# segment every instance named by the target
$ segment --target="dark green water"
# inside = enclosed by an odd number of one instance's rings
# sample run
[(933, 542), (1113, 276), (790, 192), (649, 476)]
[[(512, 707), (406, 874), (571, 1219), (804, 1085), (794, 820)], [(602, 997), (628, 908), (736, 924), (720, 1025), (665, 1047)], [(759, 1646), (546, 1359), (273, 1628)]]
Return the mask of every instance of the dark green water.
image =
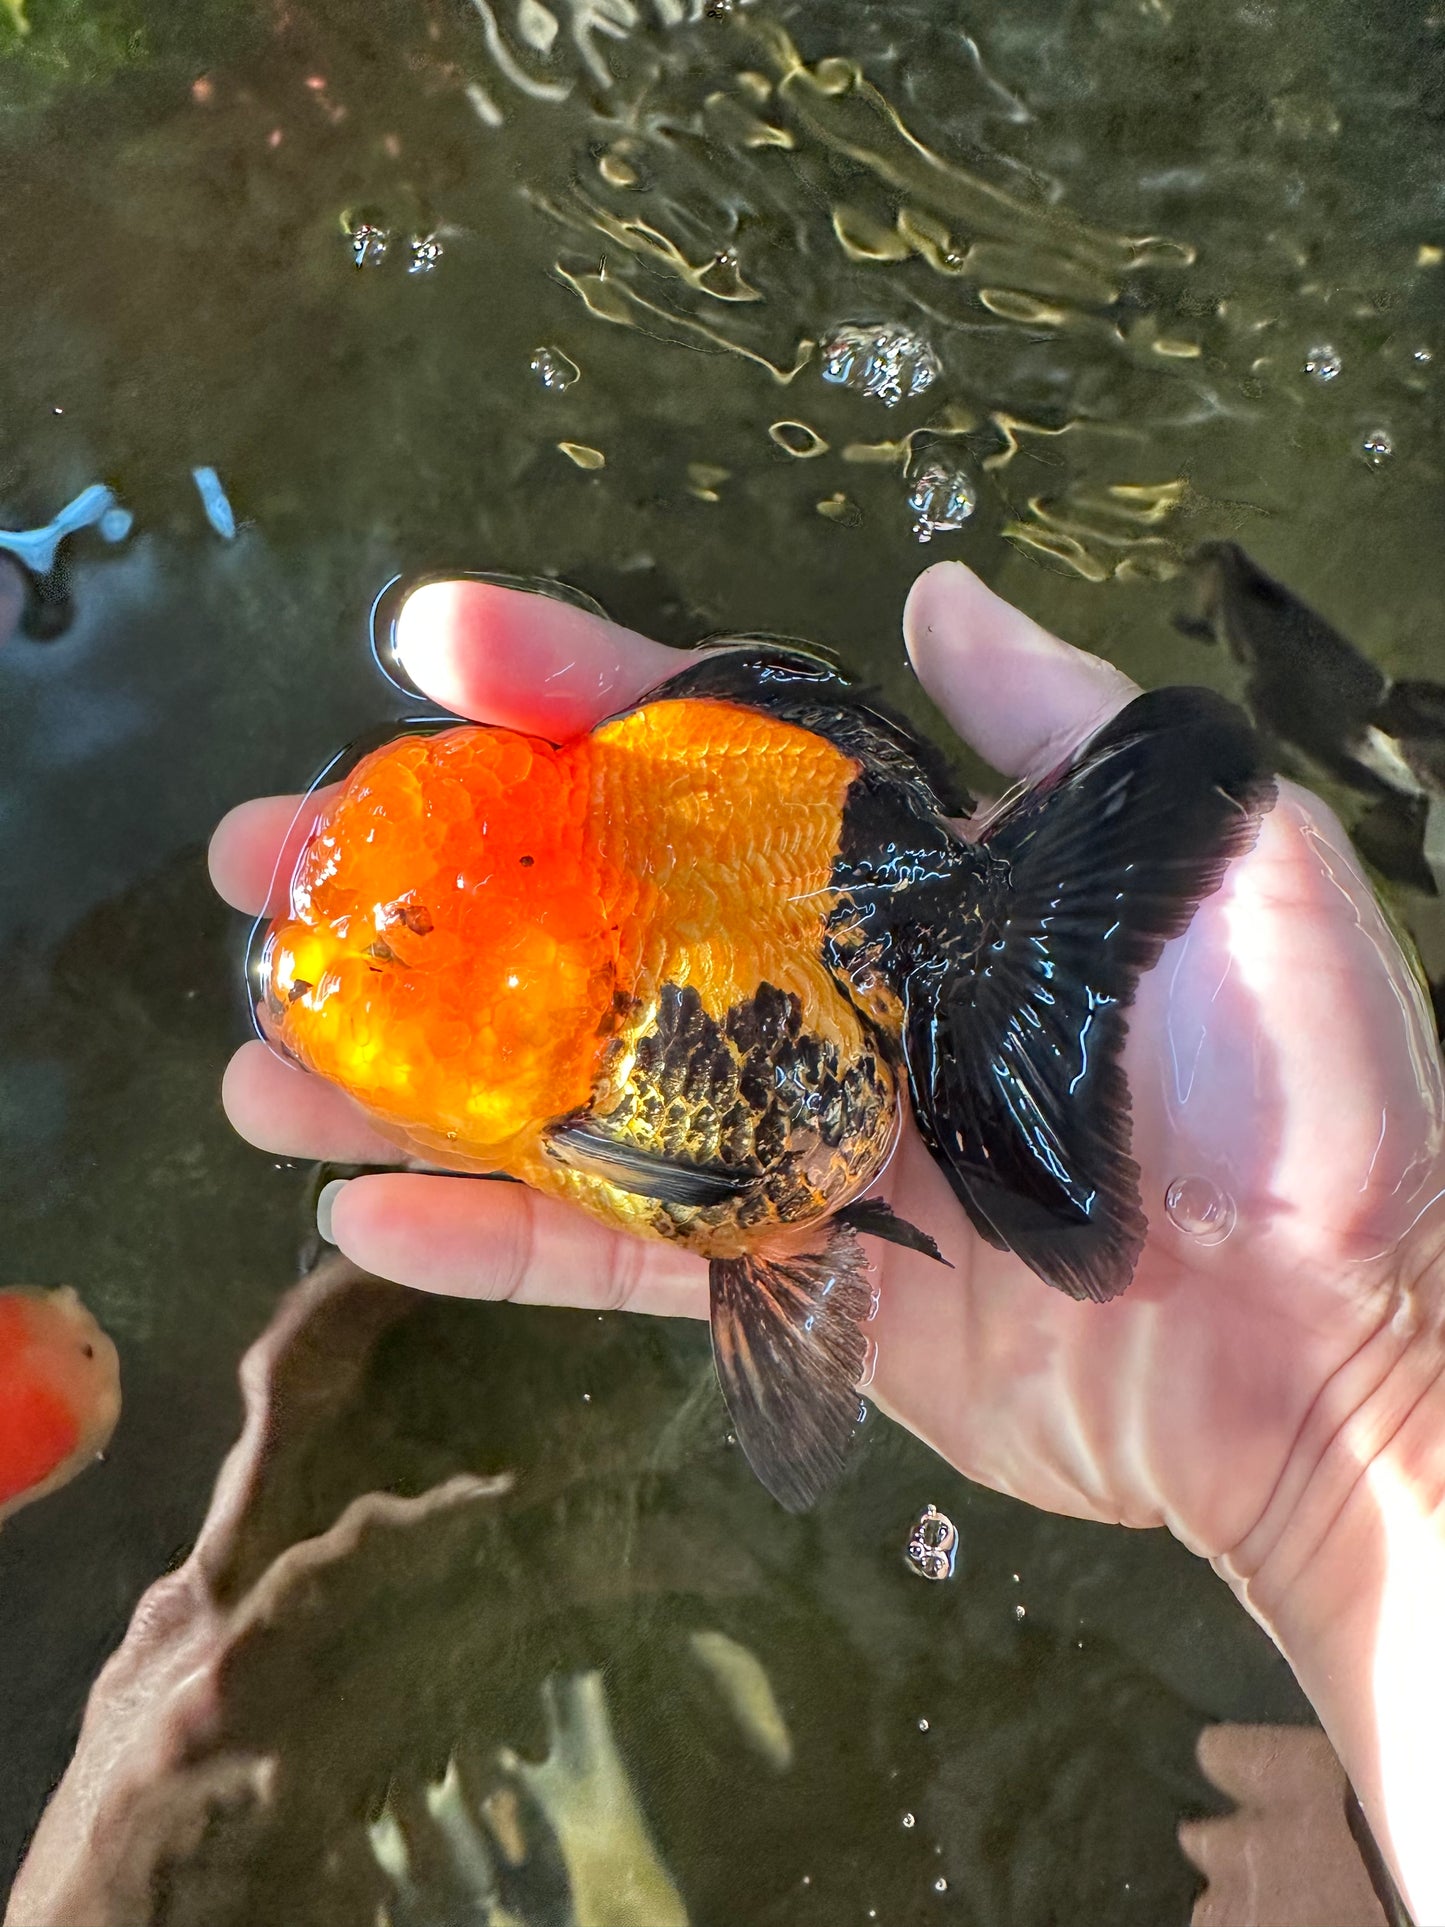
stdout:
[[(0, 13), (0, 527), (35, 528), (98, 478), (136, 515), (123, 543), (82, 534), (66, 550), (73, 622), (58, 640), (0, 643), (0, 1282), (74, 1282), (121, 1345), (127, 1407), (108, 1462), (0, 1536), (0, 1882), (8, 1875), (69, 1752), (87, 1687), (145, 1586), (188, 1547), (239, 1416), (235, 1363), (295, 1273), (305, 1174), (241, 1147), (219, 1115), (218, 1075), (242, 1028), (239, 925), (208, 898), (201, 850), (216, 816), (245, 795), (292, 786), (396, 702), (365, 651), (370, 599), (393, 573), (453, 566), (561, 576), (667, 641), (756, 626), (826, 640), (928, 721), (904, 682), (897, 615), (922, 561), (958, 554), (1032, 614), (1146, 679), (1231, 680), (1224, 657), (1171, 631), (1192, 542), (1232, 535), (1394, 673), (1444, 675), (1445, 11), (1414, 4), (1016, 0), (961, 13), (940, 0), (760, 0), (693, 21), (681, 0), (313, 2), (31, 0), (23, 39)], [(476, 1356), (484, 1469), (558, 1453), (572, 1468), (553, 1515), (526, 1514), (525, 1546), (591, 1521), (558, 1596), (544, 1549), (483, 1572), (498, 1624), (496, 1732), (396, 1731), (401, 1779), (464, 1747), (535, 1746), (541, 1680), (560, 1666), (600, 1665), (662, 1855), (696, 1920), (1184, 1921), (1196, 1879), (1173, 1845), (1177, 1817), (1211, 1804), (1191, 1751), (1204, 1719), (1307, 1716), (1280, 1661), (1207, 1572), (1166, 1539), (1052, 1521), (965, 1485), (881, 1421), (848, 1486), (805, 1527), (763, 1506), (707, 1405), (664, 1479), (643, 1471), (705, 1362), (703, 1334), (500, 1309), (435, 1308), (437, 1356)], [(759, 1654), (794, 1725), (797, 1762), (777, 1783), (695, 1740), (685, 1638), (718, 1625)], [(928, 393), (894, 407), (822, 380), (813, 344), (860, 320), (926, 335), (942, 370)], [(915, 541), (904, 465), (933, 455), (964, 464), (979, 506), (961, 533)], [(926, 1588), (901, 1566), (909, 1520), (931, 1498), (960, 1522), (964, 1553), (951, 1586)], [(706, 1548), (673, 1576), (663, 1555), (609, 1556), (634, 1519)], [(190, 470), (213, 465), (243, 526), (232, 543), (208, 526)], [(360, 209), (390, 237), (384, 258), (358, 270), (341, 223)], [(581, 379), (549, 392), (528, 366), (543, 345), (569, 356)], [(1445, 932), (1416, 898), (1403, 904), (1438, 968)], [(436, 235), (440, 257), (413, 273), (412, 239)], [(1340, 370), (1324, 382), (1305, 363), (1328, 346)], [(559, 441), (606, 456), (579, 468)]]

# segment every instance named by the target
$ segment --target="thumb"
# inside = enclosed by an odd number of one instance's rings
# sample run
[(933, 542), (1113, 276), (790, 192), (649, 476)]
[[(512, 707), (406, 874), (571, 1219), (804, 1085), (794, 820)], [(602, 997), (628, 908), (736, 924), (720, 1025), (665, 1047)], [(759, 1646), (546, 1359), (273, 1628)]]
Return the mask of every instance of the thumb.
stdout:
[(965, 564), (950, 562), (929, 567), (914, 583), (903, 614), (904, 635), (912, 665), (926, 690), (962, 736), (991, 766), (1010, 776), (1033, 780), (1050, 772), (1137, 693), (1137, 685), (1110, 664), (1061, 642), (994, 593)]

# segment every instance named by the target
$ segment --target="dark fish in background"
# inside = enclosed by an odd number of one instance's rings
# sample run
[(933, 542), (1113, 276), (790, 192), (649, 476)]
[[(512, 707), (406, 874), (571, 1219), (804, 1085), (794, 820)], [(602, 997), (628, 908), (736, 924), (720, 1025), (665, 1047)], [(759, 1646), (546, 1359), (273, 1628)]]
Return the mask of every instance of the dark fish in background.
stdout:
[(1259, 728), (1304, 761), (1303, 777), (1320, 770), (1364, 800), (1367, 808), (1351, 832), (1364, 855), (1386, 879), (1432, 896), (1440, 893), (1445, 861), (1445, 685), (1419, 680), (1391, 680), (1322, 616), (1258, 566), (1237, 543), (1225, 541), (1203, 544), (1191, 556), (1201, 594), (1199, 612), (1175, 618), (1182, 633), (1224, 645), (1248, 672), (1245, 696)]

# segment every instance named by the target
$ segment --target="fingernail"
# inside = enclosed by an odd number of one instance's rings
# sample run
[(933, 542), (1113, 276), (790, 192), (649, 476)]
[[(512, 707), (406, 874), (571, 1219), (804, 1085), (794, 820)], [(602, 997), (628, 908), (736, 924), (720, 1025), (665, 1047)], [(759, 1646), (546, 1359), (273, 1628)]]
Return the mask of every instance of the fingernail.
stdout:
[(396, 616), (393, 637), (395, 654), (408, 674), (414, 677), (422, 670), (428, 651), (434, 648), (439, 638), (445, 639), (453, 620), (456, 602), (463, 584), (452, 580), (437, 580), (422, 583), (408, 595)]
[(336, 1199), (350, 1181), (343, 1179), (331, 1180), (322, 1187), (317, 1199), (316, 1220), (319, 1234), (326, 1243), (334, 1245), (336, 1241), (333, 1235), (332, 1220)]

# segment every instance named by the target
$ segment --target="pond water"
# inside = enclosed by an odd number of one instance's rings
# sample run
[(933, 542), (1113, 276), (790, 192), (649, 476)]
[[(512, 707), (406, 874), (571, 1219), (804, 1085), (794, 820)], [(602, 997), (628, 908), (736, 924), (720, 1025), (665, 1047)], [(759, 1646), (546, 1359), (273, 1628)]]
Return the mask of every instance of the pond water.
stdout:
[[(341, 743), (397, 713), (367, 648), (370, 603), (395, 574), (451, 568), (558, 576), (668, 642), (757, 627), (826, 641), (931, 731), (941, 727), (905, 676), (898, 611), (924, 561), (958, 555), (1038, 619), (1139, 676), (1240, 686), (1227, 654), (1177, 632), (1193, 544), (1235, 539), (1392, 675), (1443, 675), (1445, 321), (1445, 10), (1398, 0), (1115, 0), (950, 6), (934, 0), (284, 0), (4, 0), (0, 24), (0, 529), (37, 532), (96, 483), (111, 489), (37, 590), (0, 559), (0, 1282), (74, 1283), (121, 1347), (126, 1411), (106, 1462), (0, 1534), (0, 1890), (70, 1753), (87, 1690), (147, 1585), (186, 1554), (241, 1416), (236, 1365), (298, 1273), (313, 1174), (246, 1149), (220, 1117), (218, 1077), (245, 1024), (241, 926), (207, 892), (204, 840), (233, 801), (301, 784)], [(400, 1312), (364, 1368), (370, 1394), (318, 1432), (287, 1531), (322, 1532), (355, 1491), (419, 1492), (459, 1470), (528, 1472), (466, 1543), (476, 1609), (417, 1578), (306, 1663), (239, 1687), (251, 1737), (338, 1794), (281, 1801), (265, 1865), (234, 1847), (196, 1919), (489, 1920), (431, 1784), (454, 1753), (480, 1799), (503, 1749), (540, 1759), (548, 1706), (559, 1733), (615, 1733), (652, 1840), (641, 1927), (680, 1907), (692, 1921), (1185, 1921), (1198, 1881), (1173, 1839), (1178, 1817), (1222, 1804), (1192, 1762), (1204, 1721), (1310, 1717), (1282, 1662), (1207, 1570), (1167, 1539), (1048, 1519), (964, 1482), (880, 1420), (843, 1489), (803, 1523), (771, 1507), (728, 1442), (701, 1330), (438, 1304)], [(924, 1585), (902, 1559), (911, 1522), (933, 1501), (960, 1529), (955, 1578)], [(1434, 974), (1445, 972), (1445, 928), (1428, 896), (1396, 896)], [(527, 1922), (569, 1917), (545, 1882), (506, 1903)], [(396, 1814), (412, 1814), (409, 1886), (396, 1877)]]

